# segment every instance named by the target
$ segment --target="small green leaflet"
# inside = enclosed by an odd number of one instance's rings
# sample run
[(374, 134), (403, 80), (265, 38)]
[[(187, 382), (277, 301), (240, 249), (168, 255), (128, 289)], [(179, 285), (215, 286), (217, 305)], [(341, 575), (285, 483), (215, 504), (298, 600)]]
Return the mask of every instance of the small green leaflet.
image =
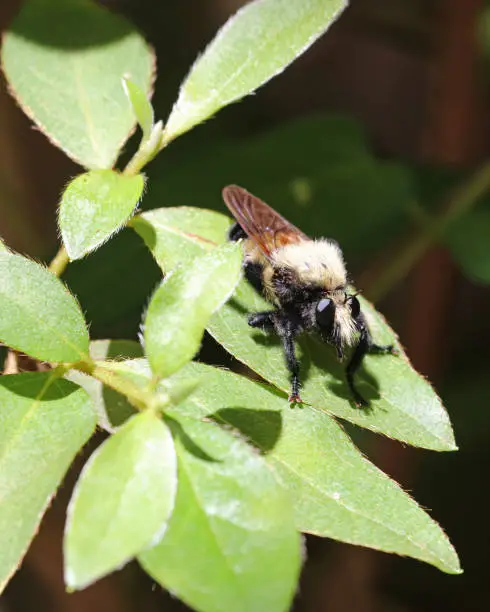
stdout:
[(88, 354), (89, 338), (83, 315), (76, 300), (68, 291), (62, 282), (41, 265), (19, 255), (0, 252), (0, 341), (37, 359), (58, 362), (71, 362), (78, 361)]
[(262, 458), (249, 448), (244, 442), (212, 423), (180, 417), (172, 427), (175, 436), (178, 460), (179, 482), (175, 507), (167, 530), (160, 544), (138, 557), (144, 569), (163, 586), (199, 612), (283, 612), (289, 609), (296, 587), (300, 566), (300, 538), (294, 528), (288, 496)]
[(154, 55), (138, 31), (125, 19), (91, 1), (31, 0), (23, 4), (19, 13), (4, 36), (2, 51), (3, 68), (13, 94), (24, 111), (51, 140), (69, 156), (86, 168), (112, 168), (122, 147), (135, 125), (134, 115), (121, 85), (121, 78), (127, 74), (145, 92), (151, 92), (154, 66)]
[(149, 138), (154, 122), (154, 116), (153, 109), (148, 97), (142, 89), (138, 85), (125, 76), (122, 81), (125, 93), (131, 105), (136, 118), (143, 132), (143, 140), (147, 140)]
[(133, 417), (95, 451), (85, 466), (74, 491), (68, 510), (68, 517), (64, 543), (65, 563), (65, 580), (68, 587), (80, 589), (123, 565), (148, 546), (158, 541), (163, 534), (173, 508), (177, 482), (175, 449), (169, 429), (159, 417), (150, 411), (146, 411)]
[(126, 223), (133, 213), (142, 195), (145, 183), (143, 175), (129, 176), (110, 170), (94, 170), (78, 176), (68, 184), (64, 192), (61, 200), (59, 212), (59, 225), (64, 244), (71, 260), (78, 259), (99, 247)]
[(241, 250), (238, 244), (225, 244), (195, 259), (185, 266), (178, 268), (168, 275), (153, 295), (147, 310), (144, 327), (145, 350), (154, 374), (158, 377), (165, 377), (176, 371), (191, 359), (198, 351), (206, 325), (210, 317), (232, 294), (241, 275)]
[(165, 140), (170, 141), (211, 116), (221, 108), (249, 94), (283, 70), (317, 40), (337, 18), (347, 5), (347, 0), (255, 0), (246, 4), (226, 23), (196, 62), (181, 87), (178, 99), (173, 108), (164, 131)]
[(72, 382), (56, 378), (52, 372), (42, 373), (26, 373), (0, 377), (0, 593), (18, 566), (36, 532), (44, 512), (75, 456), (94, 431), (96, 423), (96, 416), (87, 393)]

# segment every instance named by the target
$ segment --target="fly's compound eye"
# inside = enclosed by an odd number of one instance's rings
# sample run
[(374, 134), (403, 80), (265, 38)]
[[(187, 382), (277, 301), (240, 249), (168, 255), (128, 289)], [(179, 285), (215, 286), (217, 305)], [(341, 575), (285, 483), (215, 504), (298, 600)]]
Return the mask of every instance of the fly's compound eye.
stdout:
[(333, 302), (329, 298), (324, 298), (319, 301), (316, 308), (316, 321), (320, 328), (327, 329), (331, 329), (333, 325), (335, 316), (335, 306)]
[(350, 298), (348, 302), (349, 304), (352, 316), (355, 319), (357, 319), (360, 313), (360, 304), (358, 298), (354, 296)]

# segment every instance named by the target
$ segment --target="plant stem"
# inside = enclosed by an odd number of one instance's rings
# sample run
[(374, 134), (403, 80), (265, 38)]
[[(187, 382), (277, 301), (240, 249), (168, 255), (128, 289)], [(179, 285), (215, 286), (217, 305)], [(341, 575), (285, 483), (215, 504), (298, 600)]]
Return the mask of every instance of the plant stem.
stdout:
[(137, 151), (133, 157), (130, 160), (122, 172), (125, 176), (136, 176), (146, 164), (148, 160), (146, 155), (144, 155), (141, 151)]
[(69, 262), (69, 257), (63, 244), (53, 259), (50, 263), (48, 268), (55, 276), (60, 277), (63, 273), (67, 266)]
[(127, 164), (123, 171), (123, 174), (129, 176), (136, 176), (142, 169), (146, 165), (156, 156), (160, 149), (160, 145), (162, 138), (162, 122), (160, 121), (153, 126), (150, 136), (146, 141), (142, 141), (137, 151)]
[(124, 395), (133, 406), (138, 410), (144, 410), (153, 403), (153, 396), (116, 372), (110, 367), (110, 363), (106, 364), (102, 362), (94, 362), (90, 360), (84, 360), (70, 365), (73, 368), (91, 376), (112, 389)]
[(468, 181), (456, 190), (448, 205), (432, 220), (428, 220), (423, 230), (406, 244), (393, 258), (377, 277), (375, 281), (366, 293), (371, 301), (376, 302), (383, 298), (399, 282), (405, 277), (426, 252), (453, 224), (473, 207), (476, 203), (490, 188), (490, 163), (487, 163), (472, 175)]

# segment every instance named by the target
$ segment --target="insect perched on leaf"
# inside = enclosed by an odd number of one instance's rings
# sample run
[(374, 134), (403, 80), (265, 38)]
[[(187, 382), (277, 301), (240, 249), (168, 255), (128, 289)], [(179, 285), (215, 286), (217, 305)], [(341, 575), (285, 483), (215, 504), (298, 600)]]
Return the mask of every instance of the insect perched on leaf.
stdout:
[(235, 241), (243, 239), (245, 274), (248, 280), (275, 307), (271, 310), (250, 314), (248, 321), (250, 326), (267, 331), (273, 331), (282, 339), (287, 366), (291, 374), (291, 392), (289, 398), (290, 403), (300, 403), (300, 368), (295, 352), (295, 338), (302, 332), (317, 332), (322, 339), (335, 347), (339, 361), (343, 359), (345, 348), (355, 347), (346, 368), (346, 379), (356, 405), (369, 405), (355, 387), (354, 376), (367, 353), (395, 353), (393, 346), (381, 346), (374, 344), (357, 296), (348, 292), (346, 271), (341, 250), (336, 242), (325, 238), (312, 240), (265, 203), (241, 187), (230, 185), (223, 189), (223, 199), (236, 220), (229, 233), (229, 239)]

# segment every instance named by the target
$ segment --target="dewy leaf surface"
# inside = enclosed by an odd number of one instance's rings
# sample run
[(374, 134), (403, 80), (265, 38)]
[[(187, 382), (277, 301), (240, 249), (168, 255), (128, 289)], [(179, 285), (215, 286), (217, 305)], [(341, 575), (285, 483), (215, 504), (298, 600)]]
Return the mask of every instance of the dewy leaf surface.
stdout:
[[(315, 337), (305, 337), (300, 340), (298, 349), (303, 383), (302, 399), (327, 413), (336, 415), (368, 429), (415, 445), (437, 450), (454, 450), (456, 446), (448, 416), (430, 384), (413, 369), (398, 343), (396, 335), (369, 303), (361, 298), (362, 306), (371, 328), (375, 342), (382, 344), (396, 344), (402, 353), (398, 356), (386, 355), (368, 356), (356, 379), (359, 389), (371, 402), (372, 410), (361, 410), (354, 405), (345, 382), (345, 364), (338, 363), (334, 350)], [(290, 389), (289, 377), (280, 343), (274, 335), (270, 336), (248, 326), (247, 313), (270, 309), (271, 305), (258, 295), (244, 279), (238, 286), (233, 296), (213, 317), (207, 329), (226, 350), (285, 393)], [(176, 263), (175, 254), (167, 257), (164, 249), (158, 249), (157, 245), (164, 243), (166, 237), (171, 234), (177, 254), (177, 239), (186, 229), (182, 215), (178, 220), (180, 232), (174, 232), (166, 225), (156, 222), (160, 211), (152, 211), (153, 218), (146, 216), (145, 221), (150, 224), (155, 234), (152, 251), (162, 269), (172, 268)], [(191, 240), (196, 249), (209, 234), (193, 237), (190, 233), (181, 238), (182, 249)]]
[(24, 4), (5, 35), (2, 51), (3, 68), (13, 94), (25, 112), (51, 140), (69, 156), (86, 168), (111, 168), (115, 162), (122, 146), (135, 126), (135, 117), (121, 84), (122, 75), (128, 74), (144, 92), (149, 93), (151, 89), (154, 59), (151, 51), (141, 35), (123, 18), (88, 0), (31, 0)]
[(76, 300), (68, 291), (62, 282), (41, 265), (19, 255), (2, 252), (0, 256), (0, 341), (37, 359), (59, 362), (67, 362), (78, 361), (88, 354), (89, 338), (83, 315)]
[(70, 503), (64, 544), (65, 560), (65, 579), (68, 587), (80, 589), (125, 564), (146, 547), (159, 540), (165, 530), (168, 518), (173, 509), (177, 482), (175, 449), (170, 430), (159, 417), (149, 410), (133, 417), (95, 451), (84, 468), (75, 489)]
[(205, 327), (210, 317), (231, 295), (240, 277), (241, 271), (241, 250), (238, 244), (225, 244), (193, 260), (190, 264), (180, 267), (167, 276), (154, 294), (149, 304), (144, 326), (145, 349), (153, 371), (159, 377), (165, 377), (176, 371), (192, 358), (199, 349)]
[(322, 35), (347, 5), (346, 0), (256, 0), (246, 4), (226, 23), (196, 62), (183, 84), (164, 131), (168, 140), (176, 137), (209, 117), (224, 106), (247, 95), (282, 71)]
[(174, 430), (178, 459), (179, 481), (175, 508), (162, 541), (154, 548), (140, 555), (139, 559), (146, 571), (157, 581), (199, 612), (255, 612), (262, 610), (269, 612), (283, 612), (289, 608), (296, 587), (300, 566), (300, 539), (294, 528), (288, 496), (262, 458), (254, 453), (244, 442), (213, 424), (180, 416)]
[(446, 572), (458, 573), (460, 568), (457, 556), (447, 537), (439, 526), (392, 480), (363, 457), (336, 421), (321, 411), (309, 406), (291, 409), (285, 398), (263, 386), (238, 375), (199, 363), (191, 363), (168, 381), (170, 385), (181, 377), (200, 375), (202, 382), (191, 397), (178, 407), (178, 413), (196, 418), (212, 418), (226, 426), (236, 428), (262, 452), (268, 462), (290, 492), (298, 530), (416, 558), (432, 564)]
[(107, 240), (128, 221), (138, 204), (143, 192), (145, 182), (143, 175), (129, 176), (110, 170), (94, 170), (78, 176), (67, 185), (61, 200), (59, 214), (59, 223), (61, 234), (69, 256), (73, 260), (78, 259), (97, 248)]
[(75, 456), (94, 431), (96, 418), (90, 399), (84, 390), (71, 382), (55, 378), (49, 373), (26, 373), (0, 377), (0, 593), (16, 569), (36, 532), (41, 519), (51, 499)]

